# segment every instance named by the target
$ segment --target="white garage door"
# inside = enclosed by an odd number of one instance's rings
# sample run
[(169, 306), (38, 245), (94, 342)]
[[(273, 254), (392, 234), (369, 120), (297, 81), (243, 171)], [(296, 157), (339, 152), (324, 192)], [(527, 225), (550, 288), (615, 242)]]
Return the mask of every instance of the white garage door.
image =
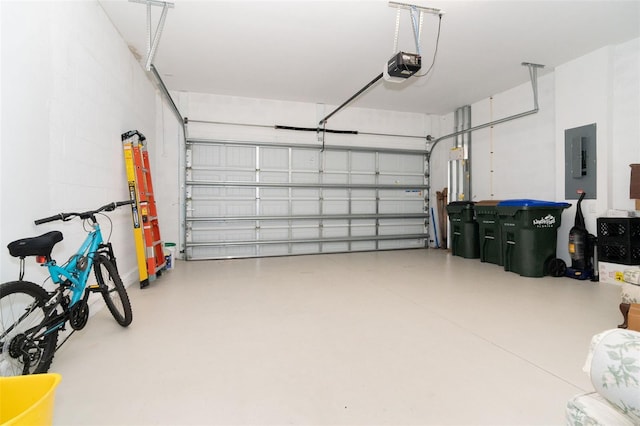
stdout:
[(428, 216), (425, 199), (427, 192), (425, 172), (425, 152), (419, 151), (329, 147), (322, 152), (317, 146), (249, 143), (208, 140), (187, 140), (184, 207), (185, 259), (210, 259), (398, 249), (426, 247), (428, 239)]

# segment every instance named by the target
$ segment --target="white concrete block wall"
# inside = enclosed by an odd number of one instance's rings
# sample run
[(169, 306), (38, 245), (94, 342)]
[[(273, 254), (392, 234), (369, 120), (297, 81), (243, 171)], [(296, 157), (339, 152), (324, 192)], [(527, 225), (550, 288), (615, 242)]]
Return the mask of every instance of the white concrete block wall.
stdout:
[[(490, 199), (499, 200), (503, 199), (526, 198), (545, 200), (554, 200), (556, 183), (555, 178), (554, 92), (554, 79), (552, 73), (538, 77), (538, 90), (539, 112), (489, 128), (478, 130), (472, 134), (471, 150), (472, 166), (472, 200), (477, 201)], [(476, 103), (472, 104), (472, 126), (479, 125), (534, 109), (532, 85), (528, 82), (517, 87)], [(523, 66), (523, 73), (527, 71)]]
[[(278, 125), (313, 128), (317, 127), (319, 121), (334, 110), (334, 106), (297, 102), (181, 92), (174, 94), (178, 101), (181, 112), (191, 120), (202, 120), (270, 126)], [(431, 122), (428, 115), (422, 114), (368, 109), (349, 106), (336, 114), (328, 121), (326, 129), (353, 130), (361, 132), (409, 135), (426, 137), (430, 130)], [(222, 139), (251, 140), (270, 142), (319, 144), (316, 132), (277, 130), (272, 128), (220, 125), (206, 125), (190, 122), (188, 129), (190, 137), (206, 137)], [(367, 135), (344, 135), (332, 133), (325, 133), (326, 144), (383, 147), (388, 146), (406, 149), (425, 149), (426, 139), (393, 138)]]
[[(562, 65), (556, 69), (556, 91), (555, 95), (556, 111), (555, 123), (556, 129), (556, 200), (564, 200), (564, 130), (592, 123), (597, 123), (597, 200), (585, 200), (583, 207), (587, 228), (592, 234), (597, 234), (596, 223), (597, 217), (605, 215), (608, 209), (632, 210), (635, 204), (629, 198), (629, 163), (640, 163), (640, 113), (640, 38), (619, 45), (606, 47)], [(574, 221), (575, 199), (572, 208), (565, 213), (563, 225), (558, 232), (558, 255), (568, 261), (567, 244), (569, 231)]]
[[(150, 138), (150, 152), (154, 150), (156, 111), (155, 88), (97, 2), (2, 2), (2, 114), (1, 175), (0, 244), (2, 252), (0, 274), (2, 281), (17, 279), (19, 262), (8, 255), (6, 245), (14, 239), (38, 235), (52, 229), (62, 230), (66, 238), (55, 247), (54, 256), (65, 261), (77, 248), (85, 235), (79, 221), (64, 223), (59, 222), (36, 227), (32, 220), (61, 212), (91, 209), (107, 202), (129, 198), (120, 135), (126, 130), (137, 129)], [(126, 207), (110, 214), (113, 224), (112, 238), (123, 277), (128, 284), (138, 279), (131, 225), (131, 213)], [(44, 271), (30, 262), (27, 277), (36, 282), (42, 282)], [(108, 223), (104, 221), (105, 235), (109, 230)]]
[(612, 138), (612, 147), (613, 169), (611, 186), (612, 198), (612, 207), (617, 209), (630, 210), (635, 208), (635, 202), (629, 198), (629, 189), (630, 169), (627, 164), (640, 163), (640, 38), (622, 44), (615, 46), (613, 72), (613, 96), (612, 115), (613, 119)]

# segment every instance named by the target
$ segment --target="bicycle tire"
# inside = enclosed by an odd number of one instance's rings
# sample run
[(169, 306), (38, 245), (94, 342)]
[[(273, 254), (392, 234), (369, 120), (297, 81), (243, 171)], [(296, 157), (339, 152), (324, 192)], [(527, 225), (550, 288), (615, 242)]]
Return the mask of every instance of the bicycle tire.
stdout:
[[(8, 376), (46, 373), (51, 365), (56, 348), (58, 333), (58, 329), (53, 330), (35, 340), (31, 339), (29, 335), (40, 330), (38, 326), (45, 317), (44, 307), (49, 298), (48, 293), (40, 286), (34, 283), (26, 281), (13, 281), (0, 285), (0, 376)], [(34, 365), (30, 364), (35, 360)]]
[(126, 327), (131, 324), (133, 318), (130, 300), (115, 265), (110, 259), (105, 256), (99, 256), (94, 263), (94, 273), (102, 294), (104, 300), (110, 312), (119, 325)]

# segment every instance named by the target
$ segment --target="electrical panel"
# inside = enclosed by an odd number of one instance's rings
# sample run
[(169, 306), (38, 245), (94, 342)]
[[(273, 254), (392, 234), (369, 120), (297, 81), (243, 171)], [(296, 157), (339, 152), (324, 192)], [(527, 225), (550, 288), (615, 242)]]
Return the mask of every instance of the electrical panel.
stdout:
[(596, 123), (565, 130), (565, 199), (570, 200), (579, 198), (578, 190), (586, 193), (585, 199), (597, 199), (597, 175), (596, 170), (597, 166), (596, 149)]

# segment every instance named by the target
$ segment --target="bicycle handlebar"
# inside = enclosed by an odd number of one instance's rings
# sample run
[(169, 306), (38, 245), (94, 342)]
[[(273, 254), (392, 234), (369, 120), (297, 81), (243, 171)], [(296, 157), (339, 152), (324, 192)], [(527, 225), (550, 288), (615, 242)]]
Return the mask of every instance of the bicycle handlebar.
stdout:
[(78, 213), (79, 212), (67, 213), (60, 213), (56, 215), (40, 219), (34, 221), (35, 224), (38, 225), (59, 220), (66, 221), (76, 216), (78, 216), (83, 219), (87, 219), (90, 218), (97, 213), (104, 211), (112, 211), (121, 206), (133, 204), (133, 200), (127, 200), (125, 201), (118, 201), (109, 203), (95, 210)]

